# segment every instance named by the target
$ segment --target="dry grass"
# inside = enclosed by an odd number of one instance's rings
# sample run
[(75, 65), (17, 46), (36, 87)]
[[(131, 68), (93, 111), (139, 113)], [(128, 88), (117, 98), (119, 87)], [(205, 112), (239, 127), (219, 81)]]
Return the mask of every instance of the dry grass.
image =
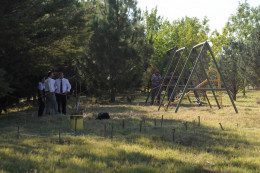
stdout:
[[(205, 106), (199, 107), (195, 104), (189, 105), (186, 100), (178, 113), (174, 113), (174, 109), (170, 108), (168, 112), (157, 111), (157, 106), (143, 106), (144, 97), (140, 97), (131, 104), (121, 103), (102, 105), (86, 105), (83, 98), (83, 107), (86, 111), (84, 121), (84, 130), (78, 132), (79, 137), (73, 137), (73, 132), (70, 128), (69, 117), (64, 116), (39, 118), (36, 117), (36, 108), (30, 110), (14, 113), (0, 119), (0, 172), (122, 172), (260, 172), (260, 107), (257, 103), (260, 96), (260, 91), (249, 91), (246, 97), (239, 95), (236, 103), (239, 113), (235, 113), (226, 95), (223, 100), (224, 109), (218, 110), (212, 98), (213, 110)], [(100, 121), (94, 119), (98, 112), (109, 112), (112, 118), (111, 120)], [(111, 123), (114, 128), (113, 134), (114, 138), (113, 142), (108, 138), (103, 140), (104, 132), (104, 122), (107, 126), (107, 135), (111, 133)], [(22, 136), (18, 141), (16, 128), (18, 124), (21, 129), (21, 133), (38, 135), (36, 137)], [(145, 119), (146, 128), (142, 126), (142, 133), (138, 132), (141, 119)], [(58, 144), (58, 128), (62, 129), (62, 144)], [(162, 114), (164, 117), (163, 128), (159, 128)], [(172, 142), (172, 128), (175, 128), (175, 141)], [(185, 130), (184, 122), (188, 122), (188, 131)], [(197, 121), (196, 126), (193, 130), (193, 120)], [(125, 130), (122, 127), (123, 118), (125, 122)], [(200, 116), (200, 126), (198, 126), (198, 116)], [(220, 130), (220, 122), (225, 130)], [(156, 128), (153, 124), (156, 119)], [(71, 105), (75, 101), (71, 100)]]

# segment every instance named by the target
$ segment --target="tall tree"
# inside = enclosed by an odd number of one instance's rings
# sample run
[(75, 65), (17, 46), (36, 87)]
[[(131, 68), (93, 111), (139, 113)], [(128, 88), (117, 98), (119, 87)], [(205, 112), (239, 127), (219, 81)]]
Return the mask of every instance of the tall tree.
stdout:
[(231, 16), (223, 29), (222, 35), (216, 31), (214, 31), (211, 37), (211, 40), (213, 44), (213, 50), (219, 60), (222, 61), (223, 68), (228, 68), (224, 71), (228, 71), (235, 68), (236, 75), (234, 71), (229, 74), (233, 74), (231, 78), (234, 79), (233, 82), (230, 82), (230, 86), (234, 92), (233, 95), (237, 93), (239, 88), (243, 88), (245, 95), (245, 82), (252, 84), (258, 80), (253, 80), (252, 71), (252, 65), (249, 68), (249, 64), (245, 62), (251, 62), (251, 65), (256, 63), (255, 58), (258, 59), (258, 58), (251, 56), (254, 55), (250, 53), (249, 43), (252, 46), (249, 42), (251, 42), (253, 34), (257, 32), (257, 27), (260, 23), (260, 6), (256, 7), (251, 7), (246, 1), (243, 3), (239, 3), (238, 10), (237, 8), (237, 13)]
[(162, 71), (164, 71), (167, 65), (166, 65), (169, 60), (169, 56), (165, 56), (165, 52), (171, 47), (176, 46), (180, 48), (183, 47), (191, 48), (193, 46), (208, 39), (209, 28), (208, 24), (208, 20), (205, 16), (203, 22), (196, 18), (185, 17), (171, 22), (166, 19), (165, 20), (157, 14), (157, 9), (155, 8), (150, 13), (146, 11), (145, 14), (146, 30), (148, 34), (146, 35), (149, 42), (154, 48), (154, 53), (152, 56), (152, 66), (158, 68)]
[(5, 76), (6, 74), (6, 72), (4, 70), (0, 69), (0, 84), (1, 82), (0, 89), (0, 97), (6, 96), (8, 93), (12, 92), (12, 90), (9, 85), (10, 85)]
[(35, 90), (35, 85), (39, 76), (45, 74), (48, 70), (52, 70), (64, 68), (65, 63), (70, 64), (72, 58), (78, 51), (77, 43), (81, 41), (81, 37), (86, 39), (91, 35), (87, 32), (83, 32), (81, 31), (86, 30), (87, 12), (77, 0), (48, 0), (44, 1), (38, 0), (33, 1), (29, 0), (15, 0), (10, 3), (10, 1), (2, 0), (0, 3), (0, 68), (4, 69), (7, 73), (8, 81), (11, 87), (15, 89), (14, 94), (18, 97), (29, 97), (33, 95)]
[(248, 79), (253, 85), (260, 86), (260, 25), (258, 25), (255, 30), (251, 33), (250, 38), (246, 45), (243, 46), (243, 58), (241, 58), (241, 61), (239, 65), (242, 72), (245, 73)]
[(82, 64), (81, 71), (83, 75), (88, 77), (88, 88), (101, 92), (109, 93), (110, 99), (111, 101), (115, 101), (115, 94), (121, 92), (131, 90), (131, 89), (140, 87), (142, 83), (142, 75), (145, 70), (147, 61), (149, 57), (149, 47), (146, 42), (143, 25), (141, 23), (142, 19), (140, 10), (138, 9), (136, 0), (106, 0), (102, 1), (93, 1), (93, 7), (96, 11), (95, 17), (94, 15), (91, 26), (93, 33), (93, 35), (89, 44), (85, 49), (85, 55), (79, 59), (79, 64)]
[(224, 52), (219, 61), (220, 61), (220, 66), (222, 70), (221, 70), (224, 75), (226, 82), (227, 80), (228, 87), (232, 94), (234, 100), (236, 101), (237, 96), (236, 98), (238, 92), (241, 87), (242, 82), (243, 84), (243, 79), (239, 70), (238, 64), (239, 66), (240, 52), (241, 52), (243, 48), (243, 44), (240, 43), (232, 40), (230, 40), (229, 44), (223, 47)]

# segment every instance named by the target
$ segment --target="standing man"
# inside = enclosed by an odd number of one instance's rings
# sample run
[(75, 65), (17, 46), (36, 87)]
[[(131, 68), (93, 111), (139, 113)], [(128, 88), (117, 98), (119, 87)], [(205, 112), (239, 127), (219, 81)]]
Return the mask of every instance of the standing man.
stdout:
[(55, 114), (58, 114), (58, 108), (56, 100), (55, 91), (56, 90), (55, 81), (56, 80), (52, 79), (54, 76), (53, 72), (49, 71), (48, 74), (48, 78), (46, 79), (44, 84), (45, 84), (46, 103), (46, 115), (50, 115), (50, 106), (52, 105), (54, 108)]
[[(57, 87), (56, 95), (58, 106), (58, 112), (60, 113), (62, 112), (62, 114), (66, 115), (66, 110), (67, 94), (70, 92), (71, 86), (68, 80), (69, 79), (64, 78), (64, 76), (62, 72), (59, 73), (59, 77), (60, 78), (56, 79), (55, 84)], [(60, 104), (62, 106), (62, 110), (61, 112)]]
[[(153, 105), (154, 101), (154, 100), (156, 96), (159, 91), (159, 85), (160, 85), (162, 81), (162, 76), (161, 78), (159, 70), (155, 70), (155, 74), (153, 74), (151, 80), (152, 84), (151, 95), (151, 103), (149, 104)], [(157, 98), (159, 100), (157, 100), (159, 103), (160, 99), (160, 93)]]

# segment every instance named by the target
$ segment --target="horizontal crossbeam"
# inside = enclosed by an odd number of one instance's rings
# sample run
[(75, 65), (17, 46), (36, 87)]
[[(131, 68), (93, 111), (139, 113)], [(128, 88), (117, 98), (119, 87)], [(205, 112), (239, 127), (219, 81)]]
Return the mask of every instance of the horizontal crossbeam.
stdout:
[(208, 90), (213, 91), (211, 90), (218, 91), (222, 91), (227, 89), (225, 88), (187, 88), (187, 90), (197, 90), (206, 91)]
[(206, 42), (205, 42), (198, 44), (193, 47), (193, 49), (203, 46)]

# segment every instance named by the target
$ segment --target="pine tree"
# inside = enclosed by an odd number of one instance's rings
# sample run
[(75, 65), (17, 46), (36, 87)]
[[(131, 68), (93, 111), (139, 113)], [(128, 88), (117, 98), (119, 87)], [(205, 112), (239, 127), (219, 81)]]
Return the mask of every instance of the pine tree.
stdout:
[(6, 75), (11, 88), (15, 90), (13, 94), (19, 97), (30, 97), (35, 94), (37, 80), (39, 76), (46, 74), (48, 70), (65, 70), (69, 71), (67, 64), (72, 64), (73, 60), (80, 52), (78, 45), (84, 43), (89, 39), (90, 33), (86, 31), (88, 28), (86, 27), (87, 17), (87, 10), (76, 0), (50, 0), (44, 1), (38, 0), (34, 1), (28, 0), (15, 0), (11, 2), (6, 0), (1, 0), (0, 5), (0, 68), (4, 69), (7, 73)]
[(6, 73), (3, 69), (0, 69), (0, 84), (1, 82), (0, 89), (0, 97), (4, 97), (5, 96), (9, 93), (13, 91), (12, 90), (9, 85), (10, 85), (5, 77)]
[(89, 44), (85, 49), (86, 53), (79, 61), (81, 65), (84, 64), (81, 71), (84, 74), (89, 77), (88, 84), (89, 89), (94, 88), (99, 91), (104, 91), (104, 93), (108, 93), (111, 101), (115, 101), (115, 94), (121, 92), (130, 91), (131, 89), (140, 87), (142, 83), (142, 75), (145, 70), (145, 65), (149, 56), (149, 48), (145, 42), (144, 28), (141, 23), (141, 15), (140, 10), (137, 9), (137, 2), (134, 0), (107, 0), (103, 1), (95, 1), (93, 6), (96, 8), (96, 13), (91, 24), (93, 35)]

